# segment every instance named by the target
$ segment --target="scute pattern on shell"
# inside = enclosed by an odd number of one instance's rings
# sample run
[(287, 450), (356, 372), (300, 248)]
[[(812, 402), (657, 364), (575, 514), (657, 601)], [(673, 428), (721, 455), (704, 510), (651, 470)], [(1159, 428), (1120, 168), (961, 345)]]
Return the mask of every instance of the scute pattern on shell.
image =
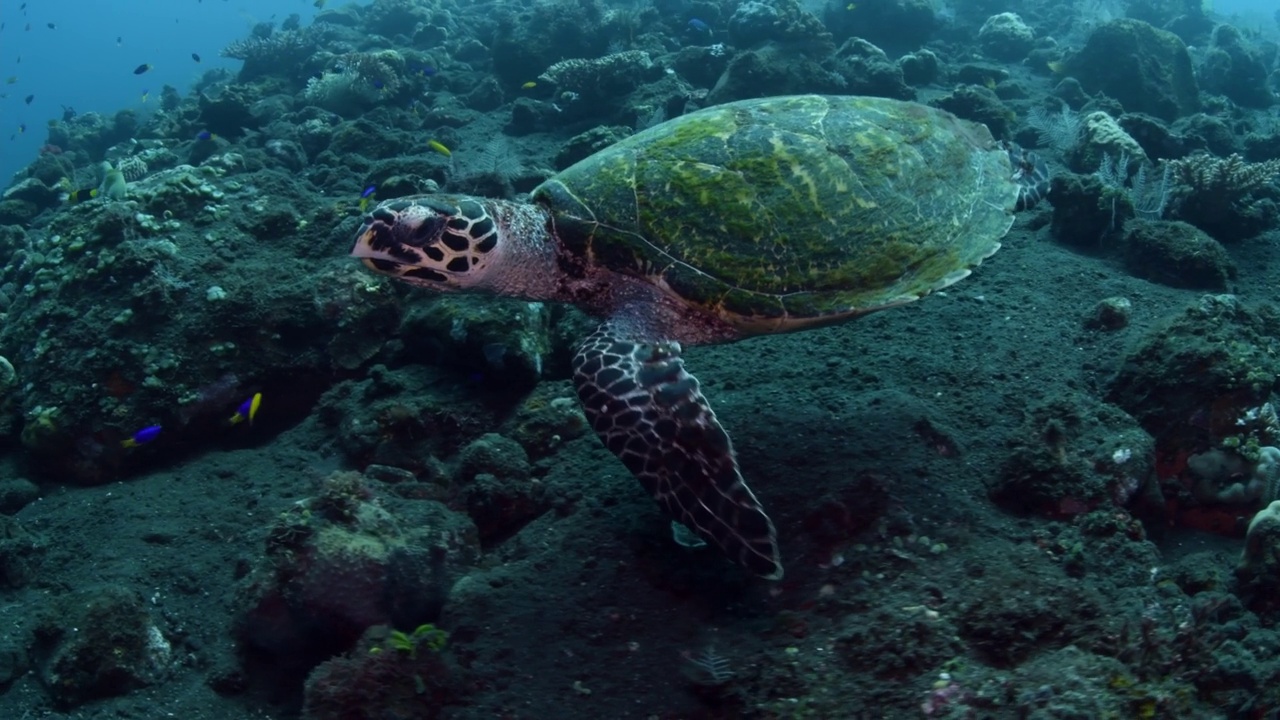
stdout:
[(997, 249), (1011, 222), (1018, 191), (1007, 156), (984, 127), (917, 103), (866, 97), (795, 96), (747, 100), (708, 108), (652, 127), (570, 167), (535, 190), (534, 199), (553, 208), (562, 242), (612, 270), (645, 276), (696, 306), (709, 309), (747, 331), (765, 332), (858, 314), (913, 300), (958, 280)]

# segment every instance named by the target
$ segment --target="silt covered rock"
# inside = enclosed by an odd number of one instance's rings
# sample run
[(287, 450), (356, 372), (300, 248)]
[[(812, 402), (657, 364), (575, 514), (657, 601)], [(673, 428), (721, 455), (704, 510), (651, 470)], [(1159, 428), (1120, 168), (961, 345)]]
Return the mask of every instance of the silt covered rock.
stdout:
[(1225, 290), (1228, 282), (1236, 277), (1236, 268), (1223, 246), (1205, 233), (1186, 223), (1171, 221), (1148, 221), (1138, 220), (1127, 223), (1124, 243), (1123, 256), (1128, 271), (1136, 276), (1174, 287), (1207, 290)]
[(1094, 30), (1083, 49), (1068, 62), (1068, 70), (1090, 92), (1102, 92), (1122, 103), (1126, 112), (1146, 112), (1169, 122), (1199, 108), (1198, 89), (1190, 57), (1186, 47), (1177, 36), (1137, 20), (1119, 19), (1103, 24)]

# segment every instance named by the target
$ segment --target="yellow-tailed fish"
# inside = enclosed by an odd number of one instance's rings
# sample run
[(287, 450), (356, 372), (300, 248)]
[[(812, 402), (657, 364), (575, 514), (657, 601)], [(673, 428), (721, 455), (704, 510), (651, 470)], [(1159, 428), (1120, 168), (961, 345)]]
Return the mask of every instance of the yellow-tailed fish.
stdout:
[(120, 443), (121, 447), (128, 448), (134, 448), (150, 442), (156, 438), (160, 433), (162, 428), (158, 425), (153, 425), (141, 429), (137, 431)]
[(253, 396), (245, 400), (238, 408), (229, 421), (233, 425), (247, 420), (251, 426), (260, 406), (262, 397), (262, 393), (255, 393)]
[(442, 143), (436, 140), (432, 139), (427, 144), (430, 149), (441, 154), (446, 157), (451, 157), (451, 151)]
[(75, 204), (89, 200), (98, 197), (99, 193), (98, 187), (86, 188), (75, 188), (71, 181), (65, 178), (59, 182), (59, 187), (62, 191), (59, 196), (61, 201), (71, 204)]

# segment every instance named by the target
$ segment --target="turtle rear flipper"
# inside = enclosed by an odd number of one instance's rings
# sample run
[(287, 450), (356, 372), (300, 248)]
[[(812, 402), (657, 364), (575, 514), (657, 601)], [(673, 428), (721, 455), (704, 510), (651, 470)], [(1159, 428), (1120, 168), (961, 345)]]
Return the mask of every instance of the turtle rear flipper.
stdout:
[(700, 390), (697, 380), (684, 370), (678, 343), (650, 342), (625, 336), (617, 322), (604, 322), (580, 347), (573, 361), (575, 385), (587, 418), (607, 448), (618, 456), (669, 515), (749, 571), (769, 579), (780, 579), (782, 574), (774, 526), (740, 474), (730, 440)]

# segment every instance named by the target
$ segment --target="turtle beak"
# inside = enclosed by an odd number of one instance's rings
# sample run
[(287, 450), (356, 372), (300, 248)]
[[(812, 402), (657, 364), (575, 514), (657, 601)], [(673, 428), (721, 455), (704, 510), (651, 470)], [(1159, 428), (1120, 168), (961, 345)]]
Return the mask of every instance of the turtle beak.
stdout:
[(352, 256), (360, 259), (364, 265), (375, 272), (405, 281), (412, 284), (439, 290), (450, 288), (456, 284), (442, 268), (436, 269), (439, 263), (422, 248), (405, 243), (397, 235), (404, 235), (404, 228), (398, 226), (404, 219), (392, 213), (381, 214), (376, 210), (365, 217), (351, 252)]

